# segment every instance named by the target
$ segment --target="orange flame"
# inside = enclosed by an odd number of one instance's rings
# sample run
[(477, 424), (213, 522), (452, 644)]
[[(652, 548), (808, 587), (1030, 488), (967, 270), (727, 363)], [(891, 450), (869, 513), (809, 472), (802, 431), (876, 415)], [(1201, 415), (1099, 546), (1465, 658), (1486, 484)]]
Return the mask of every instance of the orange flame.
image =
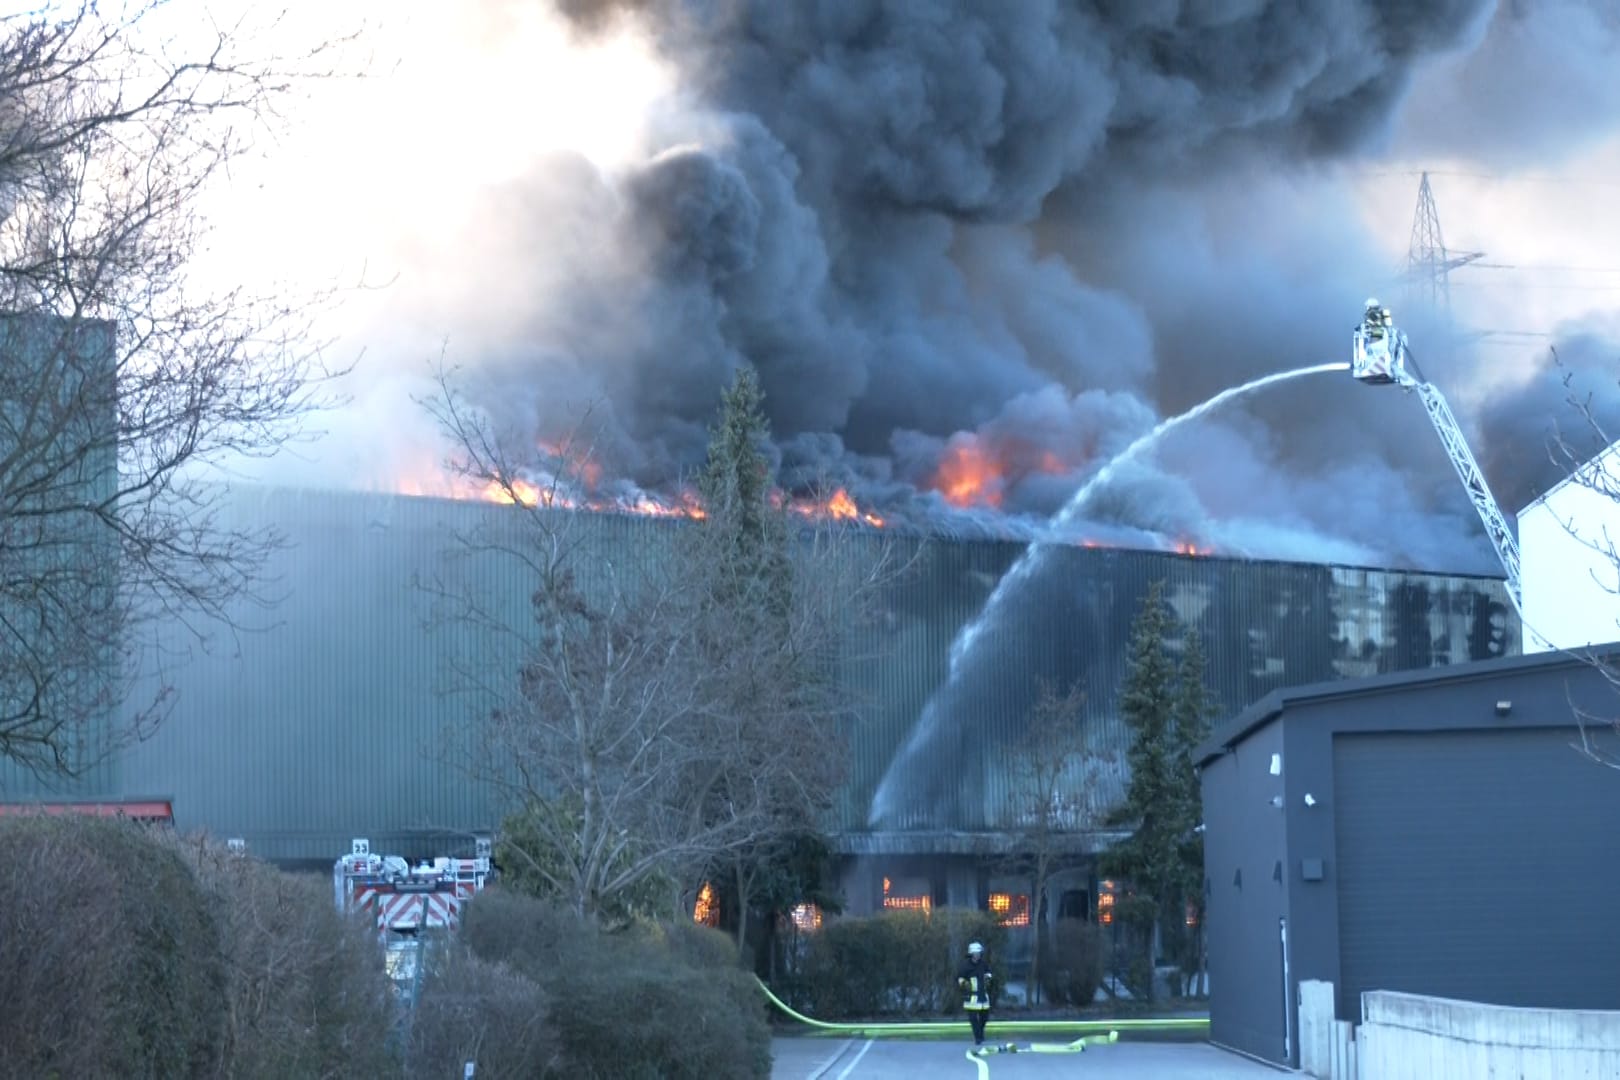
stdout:
[(977, 505), (999, 507), (1002, 497), (1003, 470), (1001, 465), (989, 455), (976, 437), (969, 434), (961, 434), (952, 438), (933, 478), (932, 485), (951, 505), (961, 508)]
[(857, 518), (860, 512), (854, 501), (843, 488), (839, 488), (826, 503), (826, 511), (834, 520), (853, 520)]
[[(824, 518), (836, 521), (858, 522), (881, 528), (886, 524), (881, 516), (862, 510), (844, 487), (840, 487), (830, 496), (824, 500), (795, 499), (787, 504), (793, 512), (809, 518)], [(773, 505), (781, 506), (786, 498), (780, 491), (772, 493)]]
[[(446, 471), (419, 469), (398, 479), (392, 486), (398, 494), (484, 501), (504, 505), (539, 506), (647, 516), (704, 520), (707, 513), (697, 492), (687, 487), (668, 497), (643, 492), (616, 497), (594, 491), (603, 475), (601, 467), (589, 461), (563, 462), (555, 480), (542, 475), (537, 480), (524, 477), (474, 479)], [(886, 524), (882, 516), (862, 509), (844, 487), (824, 499), (790, 499), (778, 489), (770, 494), (773, 505), (786, 508), (808, 518), (857, 523), (880, 528)], [(542, 446), (549, 453), (553, 448)]]

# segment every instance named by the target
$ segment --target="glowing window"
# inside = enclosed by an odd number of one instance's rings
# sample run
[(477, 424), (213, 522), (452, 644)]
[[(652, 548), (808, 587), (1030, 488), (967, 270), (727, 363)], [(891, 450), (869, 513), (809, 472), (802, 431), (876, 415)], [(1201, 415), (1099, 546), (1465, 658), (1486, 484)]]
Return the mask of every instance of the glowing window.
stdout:
[(1008, 927), (1022, 927), (1030, 925), (1030, 897), (1026, 894), (1013, 894), (1001, 892), (992, 892), (989, 897), (988, 907), (990, 912), (995, 915), (999, 924)]
[(1195, 901), (1187, 901), (1185, 908), (1185, 925), (1190, 928), (1198, 926), (1199, 916), (1198, 908)]
[(793, 907), (790, 912), (790, 917), (795, 928), (802, 932), (810, 932), (820, 929), (822, 922), (822, 913), (819, 907), (812, 903), (801, 903)]
[(912, 895), (891, 895), (892, 881), (886, 876), (883, 880), (883, 896), (882, 905), (884, 909), (907, 910), (919, 910), (927, 913), (931, 912), (932, 903), (931, 898), (926, 892)]
[(711, 927), (717, 927), (719, 923), (719, 907), (717, 898), (711, 884), (706, 882), (699, 891), (693, 913), (694, 922)]
[(1109, 879), (1101, 882), (1102, 889), (1097, 897), (1098, 921), (1101, 925), (1111, 925), (1114, 918), (1115, 892), (1115, 883)]

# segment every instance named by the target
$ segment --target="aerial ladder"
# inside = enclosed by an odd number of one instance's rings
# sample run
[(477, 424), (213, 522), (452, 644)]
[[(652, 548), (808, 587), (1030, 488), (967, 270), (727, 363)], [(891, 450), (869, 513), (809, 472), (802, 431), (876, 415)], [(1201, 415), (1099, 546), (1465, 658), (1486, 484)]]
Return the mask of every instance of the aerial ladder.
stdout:
[(1351, 375), (1360, 382), (1376, 385), (1396, 385), (1418, 395), (1485, 528), (1506, 573), (1506, 589), (1517, 613), (1523, 618), (1520, 576), (1520, 556), (1517, 542), (1470, 449), (1459, 424), (1440, 390), (1424, 379), (1411, 354), (1405, 334), (1393, 325), (1389, 308), (1380, 306), (1376, 299), (1368, 299), (1362, 322), (1354, 328)]

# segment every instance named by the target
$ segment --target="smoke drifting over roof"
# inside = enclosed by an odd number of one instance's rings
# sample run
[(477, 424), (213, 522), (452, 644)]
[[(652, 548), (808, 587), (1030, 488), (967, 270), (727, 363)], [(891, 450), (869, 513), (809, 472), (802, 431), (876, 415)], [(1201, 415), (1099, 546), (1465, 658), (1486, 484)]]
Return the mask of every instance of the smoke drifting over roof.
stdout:
[[(605, 468), (651, 488), (670, 485), (699, 465), (720, 388), (742, 363), (759, 369), (786, 484), (836, 483), (896, 520), (957, 522), (1051, 513), (1105, 460), (1158, 420), (1254, 375), (1344, 358), (1361, 299), (1391, 278), (1387, 259), (1322, 166), (1383, 146), (1421, 61), (1495, 40), (1490, 0), (1292, 4), (1158, 0), (971, 2), (967, 0), (757, 0), (617, 3), (556, 0), (583, 38), (641, 26), (683, 74), (686, 98), (656, 117), (653, 155), (621, 173), (556, 156), (487, 203), (480, 330), (450, 337), (473, 399), (521, 437), (553, 437), (583, 401), (600, 398), (598, 446)], [(1493, 570), (1494, 562), (1419, 406), (1397, 393), (1325, 375), (1270, 391), (1171, 438), (1151, 460), (1124, 471), (1095, 504), (1098, 525), (1187, 535), (1257, 555)], [(1530, 479), (1506, 470), (1491, 477), (1510, 510)], [(1507, 430), (1521, 406), (1501, 400), (1480, 415)]]

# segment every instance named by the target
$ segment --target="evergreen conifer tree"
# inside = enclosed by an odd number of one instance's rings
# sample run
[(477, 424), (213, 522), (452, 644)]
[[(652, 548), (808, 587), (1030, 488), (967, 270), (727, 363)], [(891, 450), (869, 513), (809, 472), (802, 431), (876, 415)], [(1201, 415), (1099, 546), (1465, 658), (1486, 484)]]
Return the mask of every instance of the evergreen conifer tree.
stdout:
[[(1214, 701), (1204, 682), (1206, 663), (1201, 640), (1194, 630), (1185, 632), (1164, 600), (1163, 582), (1154, 582), (1134, 623), (1119, 707), (1133, 738), (1127, 757), (1131, 775), (1124, 802), (1113, 815), (1115, 822), (1132, 826), (1132, 834), (1109, 850), (1102, 861), (1106, 871), (1129, 881), (1133, 896), (1121, 913), (1141, 931), (1140, 954), (1132, 960), (1129, 978), (1135, 993), (1151, 993), (1155, 932), (1184, 968), (1188, 965), (1185, 915), (1188, 901), (1202, 896), (1202, 842), (1195, 828), (1201, 818), (1201, 799), (1193, 752), (1204, 735)], [(1169, 644), (1178, 636), (1184, 637), (1179, 661), (1172, 657)]]

